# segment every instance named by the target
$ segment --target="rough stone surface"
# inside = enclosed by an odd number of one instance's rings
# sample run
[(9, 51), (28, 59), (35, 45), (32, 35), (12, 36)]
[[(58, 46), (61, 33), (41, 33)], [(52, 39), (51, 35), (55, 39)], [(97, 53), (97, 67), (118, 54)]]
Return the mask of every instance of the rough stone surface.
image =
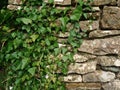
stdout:
[(11, 10), (17, 10), (22, 8), (20, 6), (12, 5), (8, 5), (7, 8)]
[(95, 61), (88, 61), (90, 62), (81, 63), (77, 63), (69, 65), (68, 69), (68, 73), (72, 73), (83, 74), (95, 71), (96, 70), (96, 66), (97, 62)]
[[(71, 5), (71, 0), (54, 0), (55, 5), (56, 4), (63, 5)], [(48, 0), (45, 0), (45, 2), (48, 2)]]
[(94, 54), (100, 55), (111, 54), (119, 54), (120, 56), (120, 36), (115, 37), (102, 39), (87, 40), (84, 40), (82, 44), (78, 50), (80, 51), (89, 53)]
[(99, 83), (67, 83), (66, 86), (67, 90), (101, 90), (101, 84)]
[(97, 59), (98, 63), (99, 64), (103, 66), (120, 66), (120, 59), (113, 56), (99, 56), (95, 59)]
[(120, 79), (120, 71), (117, 75), (117, 78)]
[(73, 58), (74, 58), (75, 62), (84, 62), (89, 60), (93, 60), (97, 57), (95, 55), (83, 54), (75, 54)]
[(101, 69), (105, 71), (110, 71), (116, 73), (120, 72), (120, 68), (119, 67), (107, 66), (101, 66)]
[(82, 82), (82, 78), (81, 75), (69, 75), (64, 77), (64, 82)]
[(113, 36), (120, 35), (120, 30), (95, 30), (91, 32), (90, 31), (89, 38), (96, 38), (99, 37), (97, 38), (102, 37), (106, 37)]
[(101, 5), (108, 5), (108, 4), (112, 5), (116, 5), (116, 0), (93, 0), (92, 5), (98, 5), (96, 6)]
[(120, 29), (120, 21), (119, 23), (120, 19), (120, 8), (116, 7), (112, 7), (111, 5), (111, 7), (105, 6), (103, 10), (102, 20), (101, 21), (101, 25), (103, 29)]
[(22, 4), (22, 0), (8, 0), (8, 4), (16, 4), (17, 5)]
[(120, 90), (120, 80), (116, 80), (118, 79), (115, 80), (112, 82), (107, 83), (102, 85), (103, 89), (106, 90)]
[(111, 72), (99, 71), (94, 71), (96, 72), (85, 74), (87, 75), (83, 75), (83, 82), (106, 82), (114, 80), (115, 76), (115, 74)]
[(120, 0), (118, 0), (117, 3), (118, 6), (120, 6)]
[(88, 31), (93, 30), (95, 30), (99, 28), (99, 21), (91, 21), (93, 22), (89, 21), (80, 21), (80, 26), (82, 30), (90, 30)]

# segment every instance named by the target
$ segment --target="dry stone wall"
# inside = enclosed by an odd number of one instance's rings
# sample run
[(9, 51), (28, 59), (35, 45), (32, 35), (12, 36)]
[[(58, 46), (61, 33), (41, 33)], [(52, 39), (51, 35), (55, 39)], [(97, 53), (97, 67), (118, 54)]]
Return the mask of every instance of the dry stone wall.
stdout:
[[(88, 12), (88, 15), (92, 15), (94, 17), (92, 22), (88, 20), (80, 21), (80, 25), (82, 30), (87, 30), (88, 34), (88, 38), (85, 39), (82, 44), (80, 48), (78, 49), (79, 51), (80, 52), (75, 55), (74, 56), (75, 64), (71, 64), (68, 68), (69, 68), (68, 74), (69, 75), (64, 77), (64, 81), (66, 82), (66, 86), (67, 90), (120, 90), (120, 0), (93, 0), (93, 2), (91, 2), (91, 4), (94, 10), (94, 12)], [(18, 6), (22, 3), (21, 2), (20, 0), (9, 0), (9, 3), (8, 8), (11, 9), (17, 9), (21, 8)], [(63, 6), (60, 8), (64, 8), (64, 6), (70, 5), (74, 2), (70, 0), (55, 0), (55, 3), (62, 5)], [(64, 37), (64, 35), (61, 36)]]

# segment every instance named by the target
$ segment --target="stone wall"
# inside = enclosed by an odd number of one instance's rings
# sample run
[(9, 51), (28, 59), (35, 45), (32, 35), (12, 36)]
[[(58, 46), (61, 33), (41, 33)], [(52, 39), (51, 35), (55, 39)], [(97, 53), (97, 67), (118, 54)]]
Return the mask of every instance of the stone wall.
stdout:
[[(75, 64), (71, 64), (69, 67), (68, 76), (64, 77), (64, 81), (66, 82), (66, 86), (67, 90), (120, 90), (120, 0), (92, 0), (94, 1), (90, 4), (93, 6), (94, 12), (92, 15), (95, 17), (92, 22), (88, 20), (80, 21), (81, 28), (82, 30), (86, 29), (88, 33), (88, 38), (86, 38), (83, 42), (83, 43), (79, 49), (78, 48), (79, 52), (74, 56), (75, 62)], [(20, 0), (9, 0), (9, 3), (8, 8), (11, 9), (19, 9)], [(63, 6), (71, 5), (72, 4), (71, 0), (55, 0), (57, 4), (59, 4)], [(16, 3), (17, 5), (17, 6), (15, 5)]]

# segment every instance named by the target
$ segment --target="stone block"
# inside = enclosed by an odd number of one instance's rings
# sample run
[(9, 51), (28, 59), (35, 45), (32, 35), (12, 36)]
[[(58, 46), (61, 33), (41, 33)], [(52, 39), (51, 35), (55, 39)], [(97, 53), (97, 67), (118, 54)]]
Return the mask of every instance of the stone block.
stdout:
[(116, 37), (107, 38), (99, 39), (88, 40), (84, 40), (82, 44), (78, 50), (82, 52), (86, 52), (91, 54), (100, 55), (112, 54), (116, 54), (120, 55), (120, 36), (116, 36)]
[(117, 79), (113, 81), (102, 85), (103, 89), (106, 90), (120, 90), (120, 80)]
[[(60, 5), (71, 5), (71, 0), (54, 0), (54, 3)], [(48, 2), (48, 0), (45, 0), (43, 1)]]
[(111, 72), (109, 72), (105, 71), (107, 72), (104, 71), (98, 70), (92, 73), (89, 73), (85, 75), (83, 75), (83, 82), (107, 82), (111, 81), (115, 79), (115, 74)]
[(99, 56), (95, 59), (97, 59), (99, 65), (100, 64), (102, 66), (118, 66), (119, 68), (120, 64), (120, 58), (119, 58), (112, 56)]
[(80, 21), (80, 26), (82, 30), (88, 30), (86, 31), (97, 30), (99, 27), (99, 21), (92, 21), (86, 20), (88, 21)]
[(21, 6), (12, 5), (8, 5), (7, 8), (11, 10), (17, 10), (21, 9)]
[(69, 90), (101, 90), (101, 84), (99, 83), (67, 83), (66, 85), (66, 89)]
[(89, 38), (95, 38), (104, 37), (113, 36), (120, 35), (120, 30), (95, 30), (89, 33)]
[(79, 54), (75, 54), (73, 57), (73, 60), (74, 58), (75, 62), (80, 63), (81, 62), (85, 62), (91, 60), (93, 60), (97, 57), (95, 55), (85, 54), (81, 54), (83, 53)]
[(120, 29), (120, 21), (119, 23), (120, 19), (120, 8), (119, 7), (105, 6), (103, 10), (103, 13), (101, 21), (101, 28), (104, 29)]
[(116, 0), (93, 0), (93, 2), (91, 2), (91, 5), (99, 6), (102, 5), (116, 5), (117, 1), (116, 3)]
[(74, 63), (69, 65), (68, 70), (69, 75), (71, 73), (84, 74), (91, 72), (93, 72), (97, 69), (96, 68), (97, 61), (88, 61), (90, 62), (80, 63)]
[(8, 0), (8, 4), (14, 4), (18, 5), (22, 4), (22, 0)]
[(82, 82), (82, 78), (81, 75), (69, 75), (64, 77), (64, 82)]
[(110, 71), (116, 73), (120, 72), (120, 68), (119, 67), (111, 66), (101, 66), (101, 69), (105, 71)]
[(120, 8), (120, 0), (117, 0), (117, 4)]

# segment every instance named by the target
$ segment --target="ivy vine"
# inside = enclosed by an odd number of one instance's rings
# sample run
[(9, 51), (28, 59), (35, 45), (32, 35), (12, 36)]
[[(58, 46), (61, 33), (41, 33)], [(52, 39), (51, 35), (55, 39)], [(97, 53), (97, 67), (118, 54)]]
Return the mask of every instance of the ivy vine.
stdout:
[[(53, 2), (53, 0), (49, 0), (47, 3), (41, 0), (27, 0), (23, 2), (23, 3), (20, 10), (13, 11), (7, 10), (3, 10), (5, 9), (0, 10), (0, 60), (1, 66), (5, 68), (5, 80), (1, 83), (4, 83), (6, 90), (9, 90), (11, 87), (11, 90), (65, 90), (65, 84), (62, 79), (59, 78), (62, 76), (67, 75), (67, 70), (70, 63), (74, 62), (73, 57), (74, 54), (77, 53), (77, 48), (80, 47), (80, 46), (82, 42), (82, 38), (86, 36), (86, 34), (80, 30), (80, 26), (79, 22), (82, 18), (86, 18), (87, 20), (86, 9), (87, 11), (91, 10), (91, 8), (89, 4), (89, 0), (85, 2), (82, 0), (78, 0), (78, 3), (75, 3), (63, 9), (57, 8), (57, 4), (56, 6)], [(66, 34), (67, 32), (67, 36), (63, 36)], [(61, 41), (60, 39), (65, 39)]]

